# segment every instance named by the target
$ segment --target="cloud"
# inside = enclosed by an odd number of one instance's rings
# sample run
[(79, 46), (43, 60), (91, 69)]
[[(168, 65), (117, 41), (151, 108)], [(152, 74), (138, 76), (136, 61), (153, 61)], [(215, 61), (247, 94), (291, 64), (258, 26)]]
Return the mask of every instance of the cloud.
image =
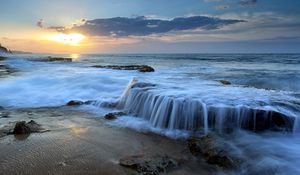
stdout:
[(222, 41), (226, 42), (233, 41), (271, 41), (288, 40), (299, 41), (300, 35), (300, 17), (299, 15), (294, 16), (271, 12), (258, 12), (254, 13), (229, 13), (221, 15), (215, 16), (215, 17), (223, 19), (236, 19), (245, 20), (248, 22), (236, 23), (231, 25), (227, 25), (223, 27), (218, 30), (195, 30), (173, 33), (161, 37), (157, 39), (169, 42), (187, 42), (192, 41), (196, 42), (201, 41), (218, 41), (218, 42)]
[(38, 27), (43, 28), (44, 28), (44, 20), (42, 19), (40, 19), (36, 24)]
[(59, 31), (62, 31), (66, 29), (65, 27), (61, 26), (50, 26), (52, 27), (48, 27), (47, 29)]
[(240, 4), (244, 6), (255, 5), (256, 5), (257, 1), (258, 0), (240, 0)]
[(220, 6), (216, 6), (215, 9), (218, 10), (225, 10), (230, 8), (230, 6), (228, 5), (218, 5)]
[(246, 22), (244, 20), (226, 19), (216, 18), (214, 17), (202, 16), (180, 17), (169, 20), (163, 19), (155, 19), (149, 18), (142, 16), (133, 18), (121, 17), (102, 19), (86, 20), (84, 24), (79, 26), (74, 26), (68, 29), (60, 28), (56, 31), (63, 32), (80, 32), (88, 35), (95, 36), (108, 36), (117, 37), (140, 36), (147, 36), (155, 34), (163, 34), (174, 31), (179, 31), (192, 30), (201, 28), (203, 30), (213, 30), (221, 28), (225, 26), (242, 22)]

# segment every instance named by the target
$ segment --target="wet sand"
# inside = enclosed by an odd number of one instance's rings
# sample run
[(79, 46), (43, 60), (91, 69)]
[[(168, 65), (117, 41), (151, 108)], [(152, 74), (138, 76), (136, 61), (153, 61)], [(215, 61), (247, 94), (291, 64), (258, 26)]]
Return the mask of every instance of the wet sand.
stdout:
[(113, 127), (106, 124), (104, 119), (94, 114), (84, 112), (68, 107), (63, 107), (59, 108), (41, 108), (35, 109), (1, 110), (0, 112), (4, 117), (0, 117), (0, 128), (4, 128), (8, 126), (12, 127), (16, 121), (28, 121), (33, 120), (42, 125), (44, 129), (49, 131), (41, 133), (33, 133), (29, 135), (17, 136), (11, 135), (0, 137), (0, 172), (5, 175), (16, 174), (26, 174), (30, 175), (41, 174), (135, 174), (133, 170), (123, 167), (119, 165), (119, 160), (125, 156), (140, 155), (148, 156), (167, 155), (171, 157), (179, 162), (179, 166), (169, 171), (167, 174), (216, 174), (217, 170), (212, 166), (192, 156), (188, 149), (185, 141), (181, 140), (175, 140), (149, 133), (142, 133), (129, 129)]

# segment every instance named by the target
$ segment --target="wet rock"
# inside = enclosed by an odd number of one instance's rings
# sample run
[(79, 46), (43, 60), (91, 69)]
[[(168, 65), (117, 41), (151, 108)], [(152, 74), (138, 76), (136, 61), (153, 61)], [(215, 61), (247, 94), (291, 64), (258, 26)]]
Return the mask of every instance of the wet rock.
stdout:
[(234, 146), (225, 141), (224, 139), (213, 134), (209, 134), (209, 135), (201, 137), (202, 138), (192, 138), (188, 140), (188, 146), (190, 151), (193, 155), (198, 157), (201, 158), (203, 157), (206, 161), (207, 163), (212, 164), (224, 169), (231, 169), (238, 168), (241, 163), (242, 163), (243, 159), (241, 155), (241, 152)]
[(0, 56), (0, 61), (3, 61), (7, 59), (6, 57)]
[(65, 105), (70, 106), (74, 106), (83, 105), (84, 103), (84, 102), (77, 100), (72, 100), (70, 101)]
[(104, 68), (118, 70), (136, 70), (140, 72), (154, 72), (155, 70), (151, 66), (145, 65), (95, 65), (91, 67), (100, 68)]
[(41, 126), (37, 123), (34, 121), (32, 120), (27, 123), (25, 122), (27, 121), (21, 121), (16, 123), (14, 128), (12, 134), (18, 135), (19, 134), (28, 134), (36, 132), (38, 132), (42, 131), (42, 130)]
[(109, 113), (104, 116), (104, 118), (108, 120), (112, 120), (116, 119), (121, 116), (124, 115), (126, 115), (126, 113), (122, 112), (112, 112), (114, 113)]
[(220, 80), (218, 81), (224, 85), (231, 85), (231, 82), (227, 80)]
[(31, 132), (31, 131), (29, 127), (26, 123), (25, 121), (20, 121), (22, 122), (17, 122), (13, 131), (13, 134), (30, 134)]
[(34, 61), (47, 62), (72, 62), (72, 58), (57, 57), (53, 57), (49, 56), (49, 57), (37, 59), (33, 59), (30, 61)]
[(177, 161), (173, 159), (166, 155), (162, 156), (147, 157), (142, 155), (138, 155), (134, 156), (130, 156), (126, 157), (120, 159), (119, 162), (120, 165), (131, 169), (134, 170), (140, 174), (147, 175), (158, 175), (161, 173), (165, 173), (171, 169), (177, 167), (178, 165)]

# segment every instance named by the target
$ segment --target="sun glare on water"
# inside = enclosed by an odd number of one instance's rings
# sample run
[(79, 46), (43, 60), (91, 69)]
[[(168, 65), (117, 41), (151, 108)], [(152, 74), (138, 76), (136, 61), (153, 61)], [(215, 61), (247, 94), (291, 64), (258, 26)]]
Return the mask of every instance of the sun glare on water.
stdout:
[(52, 35), (48, 37), (48, 40), (58, 42), (63, 44), (75, 46), (80, 44), (85, 38), (85, 36), (79, 33), (75, 33), (65, 34), (62, 33), (58, 34)]

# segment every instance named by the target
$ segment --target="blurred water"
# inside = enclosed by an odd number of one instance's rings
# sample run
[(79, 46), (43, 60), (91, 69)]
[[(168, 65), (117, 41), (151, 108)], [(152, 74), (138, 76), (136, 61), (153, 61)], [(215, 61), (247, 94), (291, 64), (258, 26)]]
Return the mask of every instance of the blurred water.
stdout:
[[(62, 106), (70, 100), (95, 100), (101, 104), (101, 102), (116, 102), (121, 96), (129, 81), (135, 78), (140, 82), (146, 82), (156, 84), (155, 88), (146, 91), (151, 95), (161, 96), (164, 102), (154, 116), (153, 122), (140, 116), (130, 116), (122, 117), (109, 124), (133, 128), (140, 131), (151, 131), (173, 137), (189, 137), (190, 131), (174, 128), (163, 128), (160, 120), (155, 117), (166, 116), (164, 109), (171, 100), (186, 102), (193, 101), (201, 101), (201, 106), (226, 107), (237, 108), (246, 107), (251, 109), (268, 110), (276, 111), (299, 119), (300, 109), (300, 54), (182, 54), (138, 55), (79, 55), (72, 63), (48, 62), (40, 62), (30, 61), (31, 59), (44, 57), (49, 55), (13, 55), (3, 62), (18, 71), (11, 76), (0, 78), (0, 106), (14, 108), (52, 106)], [(277, 133), (270, 133), (263, 135), (244, 133), (239, 133), (231, 141), (240, 147), (247, 157), (252, 159), (245, 166), (241, 174), (299, 174), (300, 151), (299, 130), (293, 134)], [(135, 71), (113, 70), (92, 68), (91, 65), (109, 65), (112, 64), (122, 65), (133, 64), (146, 64), (154, 67), (156, 71), (152, 73), (142, 73)], [(100, 107), (87, 106), (80, 109), (87, 110), (92, 110), (103, 113), (108, 110)], [(226, 86), (222, 85), (218, 80), (228, 80), (233, 84)], [(68, 57), (70, 55), (52, 55)], [(148, 114), (143, 111), (137, 114)], [(133, 109), (130, 105), (126, 107)]]

